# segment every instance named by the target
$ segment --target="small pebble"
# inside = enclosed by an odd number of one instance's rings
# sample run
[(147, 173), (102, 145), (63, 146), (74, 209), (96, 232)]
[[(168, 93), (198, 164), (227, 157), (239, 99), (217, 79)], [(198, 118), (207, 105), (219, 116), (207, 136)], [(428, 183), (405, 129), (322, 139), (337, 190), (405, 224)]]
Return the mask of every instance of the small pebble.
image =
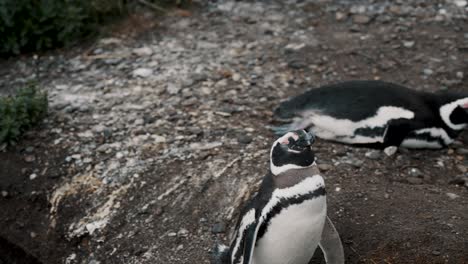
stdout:
[(427, 68), (423, 70), (423, 74), (428, 76), (433, 74), (433, 70)]
[(214, 224), (211, 231), (215, 234), (220, 233), (224, 233), (226, 228), (225, 224), (221, 222), (218, 222)]
[(408, 183), (416, 185), (418, 184), (422, 184), (423, 180), (421, 178), (413, 177), (409, 177), (406, 179)]
[(189, 232), (187, 229), (183, 228), (181, 229), (177, 232), (177, 236), (180, 237), (187, 237)]
[(37, 174), (34, 173), (30, 175), (29, 178), (31, 180), (35, 180), (33, 179), (37, 178)]
[(414, 46), (415, 42), (416, 41), (403, 41), (403, 46), (407, 48), (412, 48)]
[(398, 148), (399, 147), (394, 146), (390, 146), (386, 148), (385, 147), (384, 152), (385, 154), (390, 157), (391, 156), (392, 156), (397, 152)]
[(464, 148), (457, 148), (456, 151), (457, 154), (464, 155), (468, 154), (468, 149)]
[(251, 143), (253, 139), (251, 139), (253, 138), (247, 135), (243, 134), (237, 137), (238, 142), (242, 144), (247, 144)]
[(36, 159), (34, 155), (26, 155), (24, 159), (26, 162), (30, 163), (35, 161)]
[(453, 199), (451, 200), (461, 197), (459, 195), (452, 193), (446, 193), (447, 196), (451, 199)]
[(148, 77), (153, 74), (153, 70), (148, 68), (138, 68), (133, 71), (133, 75), (137, 77), (141, 77), (144, 78)]
[(368, 24), (371, 20), (371, 18), (365, 15), (354, 15), (353, 18), (353, 22), (357, 24)]
[(327, 171), (333, 168), (333, 166), (329, 164), (319, 164), (318, 166), (319, 170), (323, 171)]
[(30, 146), (28, 147), (24, 150), (28, 153), (32, 153), (34, 151), (34, 147)]
[(375, 150), (371, 150), (371, 151), (365, 153), (365, 156), (370, 159), (375, 160), (379, 159), (381, 158), (381, 154), (380, 151)]

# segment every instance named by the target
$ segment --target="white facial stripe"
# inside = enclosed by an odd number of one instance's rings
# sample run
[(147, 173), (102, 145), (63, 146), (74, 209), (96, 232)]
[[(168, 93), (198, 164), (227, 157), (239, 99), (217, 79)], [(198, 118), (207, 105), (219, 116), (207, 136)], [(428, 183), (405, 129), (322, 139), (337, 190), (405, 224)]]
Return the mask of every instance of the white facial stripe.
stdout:
[(255, 221), (255, 209), (252, 209), (246, 213), (243, 217), (241, 221), (241, 223), (239, 227), (238, 234), (236, 241), (236, 243), (233, 249), (231, 256), (231, 263), (235, 263), (235, 257), (238, 251), (240, 246), (240, 242), (243, 240), (244, 232), (248, 226), (254, 223)]
[(454, 124), (450, 121), (450, 117), (451, 113), (455, 110), (456, 107), (461, 106), (465, 108), (467, 104), (468, 106), (468, 98), (463, 98), (461, 99), (460, 99), (444, 105), (440, 108), (439, 112), (442, 119), (449, 127), (456, 130), (460, 130), (464, 128), (467, 124)]

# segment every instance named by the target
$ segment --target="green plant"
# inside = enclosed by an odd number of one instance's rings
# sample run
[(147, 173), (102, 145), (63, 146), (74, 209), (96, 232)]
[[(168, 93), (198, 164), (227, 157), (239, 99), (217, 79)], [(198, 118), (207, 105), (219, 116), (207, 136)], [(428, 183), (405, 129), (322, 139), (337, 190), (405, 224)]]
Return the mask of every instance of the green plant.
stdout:
[(167, 6), (180, 5), (188, 1), (178, 0), (0, 0), (0, 56), (8, 56), (25, 52), (39, 51), (62, 46), (74, 43), (78, 39), (94, 34), (98, 31), (99, 25), (130, 12), (134, 6), (142, 5), (159, 12), (166, 10), (159, 5)]
[(47, 49), (69, 44), (78, 38), (83, 37), (95, 32), (97, 25), (112, 14), (119, 14), (126, 0), (34, 0), (0, 0), (0, 55), (4, 56), (8, 55)]
[(35, 85), (30, 85), (20, 90), (15, 96), (0, 97), (0, 144), (6, 143), (7, 144), (11, 144), (17, 141), (24, 132), (41, 121), (47, 113), (48, 103), (46, 92), (40, 92)]

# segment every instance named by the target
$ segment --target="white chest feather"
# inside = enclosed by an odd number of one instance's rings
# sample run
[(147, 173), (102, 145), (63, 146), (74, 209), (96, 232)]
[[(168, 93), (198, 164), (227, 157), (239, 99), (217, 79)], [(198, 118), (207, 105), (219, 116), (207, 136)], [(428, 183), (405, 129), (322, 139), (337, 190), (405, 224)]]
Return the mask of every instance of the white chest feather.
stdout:
[(257, 245), (254, 250), (253, 261), (254, 264), (308, 264), (320, 240), (323, 227), (326, 217), (326, 196), (320, 196), (313, 199), (304, 201), (300, 204), (295, 204), (284, 209), (272, 219), (267, 231), (262, 238), (258, 240)]
[(314, 132), (321, 138), (331, 140), (336, 140), (341, 142), (354, 144), (363, 143), (372, 143), (383, 142), (383, 134), (373, 135), (359, 135), (355, 133), (357, 129), (364, 128), (372, 129), (375, 128), (385, 127), (390, 120), (394, 119), (403, 118), (410, 119), (414, 118), (414, 113), (403, 108), (391, 106), (384, 106), (379, 108), (375, 115), (359, 121), (352, 121), (348, 119), (337, 119), (333, 117), (322, 114), (316, 111), (309, 111), (302, 114), (304, 118), (297, 120), (297, 125), (305, 125), (305, 127), (311, 126)]

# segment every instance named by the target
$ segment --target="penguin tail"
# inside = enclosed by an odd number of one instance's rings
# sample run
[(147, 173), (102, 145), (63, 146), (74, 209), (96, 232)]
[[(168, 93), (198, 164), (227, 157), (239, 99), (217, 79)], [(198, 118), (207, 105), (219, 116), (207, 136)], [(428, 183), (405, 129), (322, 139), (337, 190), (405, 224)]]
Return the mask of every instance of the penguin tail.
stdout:
[(277, 136), (281, 136), (293, 130), (306, 129), (311, 125), (311, 121), (307, 119), (304, 112), (308, 110), (296, 104), (295, 100), (288, 100), (283, 102), (279, 106), (274, 109), (273, 118), (274, 116), (274, 123), (279, 123), (279, 125), (270, 126), (270, 128)]
[(296, 130), (291, 128), (294, 127), (290, 124), (284, 124), (286, 125), (270, 126), (270, 129), (273, 131), (275, 135), (280, 136), (281, 136), (285, 134), (290, 131), (294, 130)]
[[(311, 121), (306, 118), (301, 116), (297, 116), (288, 120), (276, 120), (282, 122), (283, 122), (283, 124), (278, 125), (274, 126), (269, 126), (269, 127), (277, 136), (281, 136), (287, 133), (288, 132), (296, 130), (304, 129), (306, 130), (311, 129), (312, 124)], [(285, 124), (284, 124), (285, 121), (287, 123)]]
[(212, 252), (211, 264), (230, 264), (229, 259), (229, 247), (219, 243), (216, 243), (216, 244)]

